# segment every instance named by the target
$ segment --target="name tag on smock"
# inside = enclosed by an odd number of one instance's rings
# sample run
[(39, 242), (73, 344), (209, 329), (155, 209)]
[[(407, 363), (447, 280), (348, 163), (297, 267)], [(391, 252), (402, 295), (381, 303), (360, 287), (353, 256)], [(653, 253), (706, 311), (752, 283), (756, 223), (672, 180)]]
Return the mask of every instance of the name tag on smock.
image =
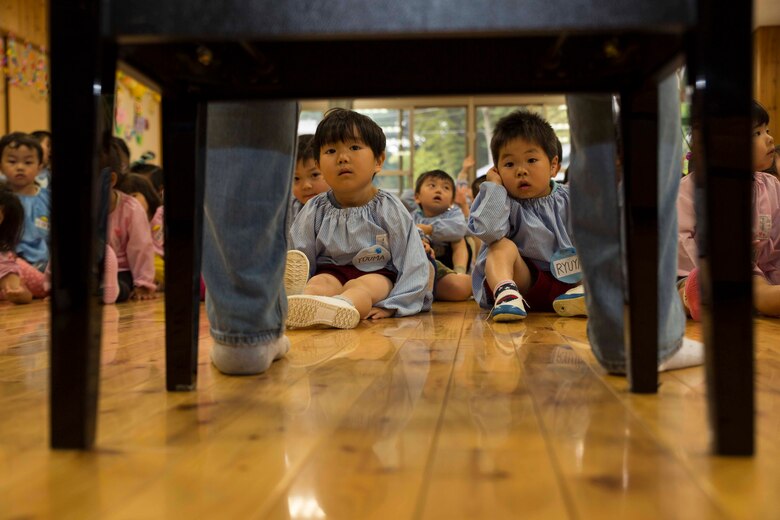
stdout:
[(566, 283), (579, 283), (582, 279), (582, 272), (579, 259), (574, 248), (564, 248), (554, 253), (551, 258), (550, 265), (550, 270), (553, 276), (560, 281)]
[(39, 217), (35, 219), (34, 224), (37, 228), (42, 229), (46, 231), (49, 231), (50, 225), (47, 217)]
[(364, 272), (372, 272), (383, 268), (391, 258), (391, 255), (388, 249), (381, 245), (377, 244), (372, 246), (365, 248), (357, 253), (353, 258), (352, 262), (355, 267)]

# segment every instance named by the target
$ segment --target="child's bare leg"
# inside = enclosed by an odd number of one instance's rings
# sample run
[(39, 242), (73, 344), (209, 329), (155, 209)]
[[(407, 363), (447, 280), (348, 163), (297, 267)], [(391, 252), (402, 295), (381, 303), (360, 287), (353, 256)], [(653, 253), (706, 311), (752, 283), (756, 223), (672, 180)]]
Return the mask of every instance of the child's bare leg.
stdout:
[(465, 301), (472, 295), (471, 276), (467, 274), (451, 273), (441, 278), (436, 284), (435, 299), (441, 301)]
[(485, 271), (488, 284), (492, 290), (495, 290), (497, 284), (503, 281), (512, 280), (517, 284), (518, 290), (522, 293), (531, 288), (531, 274), (529, 269), (525, 262), (521, 257), (515, 243), (508, 239), (503, 238), (488, 246)]
[(753, 276), (754, 306), (760, 313), (771, 316), (780, 316), (780, 286), (770, 284), (767, 280), (760, 276)]
[(453, 267), (457, 273), (466, 273), (468, 265), (468, 247), (465, 238), (455, 242), (451, 242)]
[(304, 289), (303, 294), (309, 295), (332, 296), (340, 294), (343, 290), (343, 286), (335, 276), (328, 274), (320, 274), (314, 276), (308, 280)]
[(340, 294), (351, 301), (360, 314), (361, 319), (366, 318), (374, 305), (387, 297), (393, 287), (393, 283), (386, 276), (378, 274), (368, 274), (349, 281), (344, 285), (344, 291)]
[(26, 304), (32, 302), (32, 294), (27, 288), (22, 285), (20, 277), (16, 274), (8, 274), (0, 280), (0, 287), (3, 291), (7, 300), (16, 304)]

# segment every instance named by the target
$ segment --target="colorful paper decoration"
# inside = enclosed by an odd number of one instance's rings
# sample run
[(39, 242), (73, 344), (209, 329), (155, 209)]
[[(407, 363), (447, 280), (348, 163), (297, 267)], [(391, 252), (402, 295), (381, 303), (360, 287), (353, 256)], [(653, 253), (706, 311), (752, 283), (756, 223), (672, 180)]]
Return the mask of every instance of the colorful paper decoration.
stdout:
[(9, 86), (15, 86), (19, 88), (34, 89), (41, 97), (49, 97), (49, 80), (48, 57), (45, 47), (38, 47), (17, 39), (11, 33), (6, 38), (0, 38), (0, 67), (7, 78)]

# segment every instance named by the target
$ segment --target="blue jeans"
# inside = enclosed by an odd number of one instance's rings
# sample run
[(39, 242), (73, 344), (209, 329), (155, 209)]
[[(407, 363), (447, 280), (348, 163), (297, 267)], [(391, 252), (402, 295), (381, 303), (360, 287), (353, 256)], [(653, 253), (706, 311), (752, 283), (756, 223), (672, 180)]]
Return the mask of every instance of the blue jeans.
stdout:
[[(626, 373), (624, 339), (623, 305), (627, 290), (621, 222), (623, 217), (620, 205), (616, 167), (616, 129), (613, 122), (611, 97), (607, 95), (569, 95), (567, 100), (573, 150), (570, 172), (571, 211), (573, 237), (583, 269), (588, 317), (588, 336), (594, 355), (606, 370), (613, 373)], [(676, 203), (682, 164), (682, 141), (678, 90), (675, 74), (659, 83), (658, 217), (659, 261), (658, 269), (659, 363), (669, 358), (680, 348), (685, 326), (685, 316), (676, 287), (677, 257), (677, 218)]]
[(298, 114), (296, 102), (211, 103), (208, 108), (206, 170), (204, 212), (204, 237), (202, 271), (207, 289), (206, 305), (211, 334), (215, 340), (227, 345), (260, 345), (275, 340), (283, 334), (287, 308), (283, 280), (287, 244), (286, 223), (294, 165)]

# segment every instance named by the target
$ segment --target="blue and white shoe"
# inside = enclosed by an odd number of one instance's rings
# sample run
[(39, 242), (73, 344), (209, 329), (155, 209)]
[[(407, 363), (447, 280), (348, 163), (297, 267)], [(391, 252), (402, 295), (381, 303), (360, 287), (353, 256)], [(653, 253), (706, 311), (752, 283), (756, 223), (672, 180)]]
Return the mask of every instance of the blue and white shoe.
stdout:
[(528, 316), (524, 306), (522, 297), (518, 293), (518, 298), (510, 299), (503, 298), (497, 301), (490, 313), (489, 316), (494, 322), (507, 322), (523, 320)]
[(564, 317), (587, 316), (587, 310), (585, 302), (584, 289), (583, 284), (575, 287), (555, 298), (552, 304), (553, 308), (557, 314)]

